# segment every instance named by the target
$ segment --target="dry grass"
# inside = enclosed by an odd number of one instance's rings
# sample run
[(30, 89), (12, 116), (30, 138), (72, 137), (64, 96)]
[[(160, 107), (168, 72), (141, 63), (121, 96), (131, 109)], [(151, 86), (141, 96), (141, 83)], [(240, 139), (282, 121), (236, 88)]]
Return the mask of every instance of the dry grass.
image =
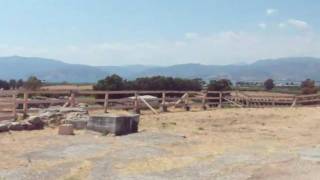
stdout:
[[(0, 134), (0, 169), (10, 170), (30, 165), (25, 159), (21, 158), (24, 154), (38, 150), (45, 151), (51, 147), (90, 143), (112, 145), (108, 148), (100, 150), (87, 156), (69, 157), (60, 160), (42, 161), (36, 161), (31, 165), (36, 169), (41, 166), (41, 172), (66, 162), (76, 162), (77, 165), (73, 166), (70, 171), (62, 176), (65, 179), (85, 179), (90, 176), (91, 170), (97, 165), (95, 161), (105, 158), (111, 158), (113, 172), (124, 177), (157, 173), (177, 172), (186, 168), (195, 167), (202, 164), (208, 164), (204, 170), (215, 169), (219, 173), (211, 175), (222, 177), (238, 172), (249, 174), (252, 179), (266, 178), (277, 179), (285, 173), (287, 179), (294, 179), (294, 174), (302, 173), (300, 169), (296, 169), (295, 164), (302, 163), (296, 160), (297, 154), (301, 149), (317, 146), (320, 142), (320, 108), (314, 107), (312, 108), (282, 108), (248, 109), (218, 109), (209, 111), (189, 112), (180, 111), (154, 115), (145, 110), (141, 117), (140, 134), (147, 132), (177, 135), (185, 139), (175, 142), (154, 143), (157, 139), (148, 139), (140, 140), (133, 137), (131, 142), (125, 137), (102, 137), (78, 131), (76, 136), (66, 138), (56, 135), (56, 129), (47, 129), (42, 131), (24, 132), (14, 132), (10, 134)], [(129, 154), (127, 158), (113, 154), (118, 152), (134, 151), (142, 147), (152, 150), (160, 149), (166, 153), (160, 155), (144, 156), (137, 158)], [(319, 172), (318, 166), (308, 162), (302, 162), (311, 169), (304, 174), (310, 174)], [(229, 158), (215, 165), (215, 160), (222, 157)], [(281, 174), (276, 170), (281, 168)], [(135, 152), (138, 156), (139, 151)]]
[(48, 86), (44, 86), (40, 88), (43, 90), (93, 90), (93, 85), (52, 85)]

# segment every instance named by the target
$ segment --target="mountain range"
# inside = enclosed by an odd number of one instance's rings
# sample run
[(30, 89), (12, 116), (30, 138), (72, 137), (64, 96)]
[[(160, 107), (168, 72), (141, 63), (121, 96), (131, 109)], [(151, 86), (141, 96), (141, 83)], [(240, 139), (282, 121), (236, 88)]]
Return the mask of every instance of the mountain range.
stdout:
[(86, 83), (91, 83), (103, 78), (108, 75), (117, 74), (127, 79), (133, 79), (137, 77), (160, 75), (187, 78), (201, 78), (205, 80), (223, 78), (227, 78), (233, 81), (262, 81), (268, 78), (271, 78), (278, 81), (301, 81), (307, 78), (319, 81), (320, 79), (320, 58), (304, 57), (295, 57), (259, 60), (254, 63), (237, 65), (214, 65), (192, 64), (183, 64), (168, 66), (149, 66), (139, 65), (117, 66), (94, 66), (75, 64), (70, 64), (56, 60), (43, 58), (29, 57), (12, 56), (10, 57), (0, 57), (0, 79), (25, 79), (29, 76), (34, 75), (40, 79), (49, 82), (61, 82)]

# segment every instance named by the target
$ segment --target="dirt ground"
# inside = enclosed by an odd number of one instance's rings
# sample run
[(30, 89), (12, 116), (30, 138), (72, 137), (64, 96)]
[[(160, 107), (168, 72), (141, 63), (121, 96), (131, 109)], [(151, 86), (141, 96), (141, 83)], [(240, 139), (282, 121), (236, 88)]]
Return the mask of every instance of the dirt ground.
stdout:
[(199, 179), (219, 179), (223, 180), (236, 179), (246, 179), (250, 180), (261, 179), (320, 179), (320, 108), (315, 107), (311, 108), (282, 108), (248, 109), (218, 109), (209, 111), (164, 113), (159, 115), (146, 114), (141, 116), (140, 133), (124, 136), (114, 137), (109, 135), (105, 136), (88, 131), (76, 131), (76, 136), (57, 136), (57, 129), (48, 128), (44, 130), (28, 132), (16, 132), (0, 134), (0, 179), (28, 179), (32, 180), (39, 179), (66, 179), (70, 180), (83, 179)]

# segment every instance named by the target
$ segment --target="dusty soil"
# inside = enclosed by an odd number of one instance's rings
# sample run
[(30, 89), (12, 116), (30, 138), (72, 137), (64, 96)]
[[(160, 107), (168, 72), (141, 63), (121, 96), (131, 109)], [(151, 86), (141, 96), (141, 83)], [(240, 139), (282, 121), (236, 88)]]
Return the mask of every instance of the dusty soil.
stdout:
[(179, 112), (156, 115), (147, 114), (141, 116), (140, 133), (119, 137), (105, 136), (87, 131), (77, 131), (75, 136), (57, 136), (57, 129), (46, 129), (41, 131), (23, 132), (16, 132), (0, 134), (0, 179), (85, 179), (236, 179), (320, 179), (320, 108), (281, 108), (259, 109), (221, 109), (198, 112)]

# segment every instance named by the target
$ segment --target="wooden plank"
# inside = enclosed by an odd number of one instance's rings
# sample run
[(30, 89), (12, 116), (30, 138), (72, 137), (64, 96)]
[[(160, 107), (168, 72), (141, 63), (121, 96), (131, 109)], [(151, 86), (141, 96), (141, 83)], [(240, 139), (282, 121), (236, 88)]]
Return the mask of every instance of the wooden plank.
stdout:
[(27, 115), (28, 107), (28, 99), (29, 95), (26, 91), (24, 94), (23, 109), (23, 113), (25, 117)]
[(219, 108), (222, 108), (222, 92), (220, 92), (219, 95)]
[(294, 98), (293, 102), (292, 103), (291, 107), (295, 107), (296, 106), (297, 98)]
[(138, 113), (140, 111), (139, 102), (138, 98), (139, 96), (138, 92), (135, 92), (134, 95), (135, 95), (134, 104), (134, 110)]
[(180, 104), (188, 95), (188, 93), (187, 93), (183, 94), (183, 96), (174, 104), (176, 105)]
[[(53, 99), (41, 100), (31, 99), (26, 102), (27, 105), (32, 104), (52, 104), (65, 103), (69, 101), (66, 99)], [(24, 104), (25, 102), (24, 100), (20, 100), (20, 99), (16, 101), (18, 105), (19, 104)]]
[(17, 106), (16, 99), (17, 95), (15, 94), (13, 94), (12, 97), (13, 102), (12, 109), (12, 113), (15, 120), (17, 117), (17, 111), (16, 110)]
[(108, 99), (109, 101), (109, 94), (107, 93), (105, 93), (104, 104), (104, 112), (107, 113), (108, 111), (108, 107), (109, 103)]
[(237, 103), (226, 98), (222, 98), (229, 102), (241, 108), (243, 107), (243, 106)]
[(139, 98), (154, 114), (159, 114), (146, 100), (142, 97), (140, 95)]

